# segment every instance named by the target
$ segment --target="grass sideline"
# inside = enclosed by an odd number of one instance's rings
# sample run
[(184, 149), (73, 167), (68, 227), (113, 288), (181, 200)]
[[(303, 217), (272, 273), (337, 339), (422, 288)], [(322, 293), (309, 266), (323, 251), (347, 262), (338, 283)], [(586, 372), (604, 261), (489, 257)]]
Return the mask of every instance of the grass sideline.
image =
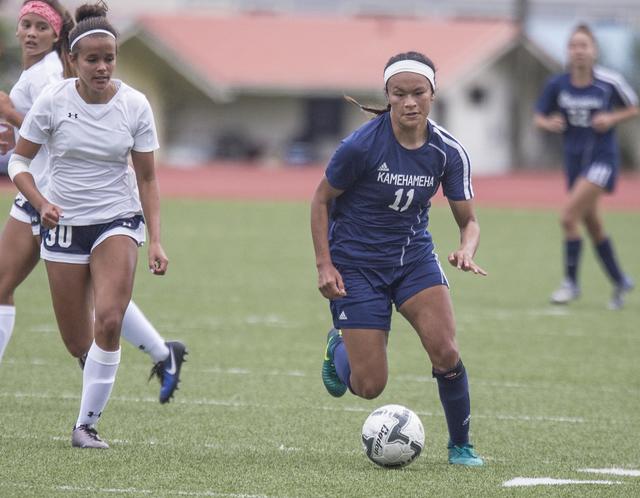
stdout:
[[(183, 339), (190, 350), (180, 390), (170, 405), (159, 405), (157, 381), (147, 384), (151, 361), (126, 343), (112, 397), (97, 428), (112, 449), (105, 451), (78, 450), (70, 446), (71, 428), (76, 419), (81, 389), (81, 371), (62, 345), (55, 323), (43, 264), (18, 289), (16, 329), (0, 366), (0, 496), (69, 497), (83, 496), (348, 497), (439, 497), (640, 496), (640, 477), (586, 473), (583, 469), (640, 469), (637, 435), (640, 430), (640, 330), (640, 290), (631, 294), (626, 308), (615, 313), (604, 310), (611, 289), (588, 246), (582, 259), (582, 299), (563, 308), (548, 304), (548, 295), (560, 281), (560, 232), (554, 211), (479, 209), (482, 243), (475, 261), (490, 274), (483, 278), (444, 267), (451, 285), (461, 354), (469, 373), (472, 401), (472, 442), (486, 463), (482, 469), (454, 468), (446, 463), (446, 425), (428, 361), (413, 330), (398, 315), (394, 316), (389, 347), (390, 379), (383, 396), (371, 402), (348, 395), (335, 400), (325, 392), (320, 378), (321, 359), (330, 319), (327, 303), (318, 293), (306, 204), (193, 201), (165, 201), (163, 205), (163, 245), (171, 261), (165, 278), (148, 274), (145, 249), (141, 249), (134, 300), (167, 339)], [(362, 424), (372, 410), (387, 403), (404, 404), (418, 413), (425, 427), (426, 441), (422, 455), (405, 470), (388, 471), (375, 467), (362, 452), (359, 436)], [(606, 220), (625, 270), (640, 280), (640, 213), (606, 213)], [(450, 211), (439, 207), (431, 211), (431, 230), (441, 259), (457, 247), (459, 237)], [(519, 477), (565, 479), (598, 483), (504, 487), (502, 483)], [(0, 204), (7, 213), (12, 198), (4, 195)]]

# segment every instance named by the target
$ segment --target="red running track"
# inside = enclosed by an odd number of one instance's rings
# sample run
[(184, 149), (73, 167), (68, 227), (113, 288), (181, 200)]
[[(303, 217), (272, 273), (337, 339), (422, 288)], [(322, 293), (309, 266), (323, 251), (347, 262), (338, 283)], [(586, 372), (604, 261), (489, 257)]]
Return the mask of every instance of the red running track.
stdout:
[[(324, 166), (273, 168), (230, 164), (226, 163), (195, 169), (177, 169), (158, 167), (157, 172), (163, 198), (281, 201), (279, 200), (310, 202), (316, 187), (323, 174)], [(528, 171), (496, 176), (477, 176), (473, 177), (474, 201), (477, 206), (522, 208), (541, 208), (556, 209), (560, 207), (565, 197), (565, 180), (560, 172), (533, 173)], [(615, 193), (603, 197), (602, 204), (604, 208), (627, 211), (640, 211), (640, 174), (627, 174), (620, 177)], [(1, 177), (0, 182), (0, 192), (18, 192), (7, 177)], [(439, 192), (432, 202), (437, 205), (447, 202)]]
[[(275, 169), (247, 166), (218, 165), (200, 169), (185, 170), (158, 168), (158, 174), (162, 193), (164, 197), (254, 200), (284, 200), (310, 202), (324, 171), (324, 167), (279, 168)], [(477, 176), (473, 178), (474, 201), (477, 206), (558, 209), (562, 204), (566, 196), (564, 176), (559, 172), (543, 173), (518, 172), (499, 176)], [(620, 177), (615, 193), (603, 197), (603, 206), (610, 209), (640, 211), (640, 175), (627, 174)], [(433, 200), (434, 205), (447, 202), (439, 192)]]

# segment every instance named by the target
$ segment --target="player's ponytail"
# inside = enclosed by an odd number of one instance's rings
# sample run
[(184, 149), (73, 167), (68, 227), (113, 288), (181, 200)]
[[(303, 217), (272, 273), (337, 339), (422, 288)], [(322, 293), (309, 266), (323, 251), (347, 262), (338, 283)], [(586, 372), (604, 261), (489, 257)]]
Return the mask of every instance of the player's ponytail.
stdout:
[(384, 114), (390, 111), (391, 107), (390, 104), (385, 107), (376, 107), (364, 106), (359, 103), (354, 99), (344, 94), (344, 98), (349, 102), (357, 106), (362, 110), (376, 115), (377, 116)]
[(99, 30), (98, 32), (89, 34), (88, 36), (112, 36), (117, 40), (118, 36), (118, 32), (107, 19), (108, 6), (101, 0), (97, 3), (89, 3), (81, 5), (76, 9), (75, 16), (77, 25), (69, 35), (69, 41), (72, 53), (76, 56), (79, 51), (79, 47), (80, 39), (87, 35), (86, 34), (92, 31)]

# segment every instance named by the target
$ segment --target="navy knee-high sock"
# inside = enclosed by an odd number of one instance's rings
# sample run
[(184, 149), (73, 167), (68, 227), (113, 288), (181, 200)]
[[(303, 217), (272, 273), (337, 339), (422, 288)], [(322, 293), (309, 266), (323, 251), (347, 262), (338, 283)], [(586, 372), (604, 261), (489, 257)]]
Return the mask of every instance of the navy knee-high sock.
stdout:
[(576, 240), (568, 241), (565, 242), (565, 268), (566, 276), (573, 281), (571, 282), (577, 283), (577, 274), (582, 244), (581, 238)]
[(451, 440), (454, 445), (461, 446), (469, 443), (470, 405), (470, 401), (467, 376), (464, 366), (460, 360), (457, 365), (453, 368), (444, 372), (432, 370), (433, 377), (437, 379), (439, 394), (443, 406)]
[(618, 284), (622, 284), (622, 274), (616, 260), (611, 242), (609, 238), (600, 244), (596, 246), (597, 251), (602, 262), (607, 272), (613, 281)]
[(340, 339), (334, 350), (334, 365), (339, 378), (346, 385), (349, 390), (353, 393), (350, 382), (351, 370), (343, 340)]

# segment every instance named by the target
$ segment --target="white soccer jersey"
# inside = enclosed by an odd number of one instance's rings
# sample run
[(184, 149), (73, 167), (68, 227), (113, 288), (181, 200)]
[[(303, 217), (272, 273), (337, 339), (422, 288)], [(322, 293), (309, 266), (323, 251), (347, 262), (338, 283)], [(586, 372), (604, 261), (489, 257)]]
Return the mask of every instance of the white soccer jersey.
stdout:
[(106, 104), (93, 105), (85, 103), (78, 93), (75, 77), (47, 88), (35, 102), (20, 130), (21, 136), (35, 143), (47, 144), (51, 160), (49, 184), (45, 196), (51, 202), (61, 207), (64, 215), (64, 224), (73, 226), (98, 224), (142, 214), (141, 204), (131, 185), (128, 173), (130, 151), (151, 152), (159, 147), (151, 108), (144, 95), (118, 80), (113, 80), (118, 90), (112, 99)]
[[(22, 115), (26, 115), (46, 86), (63, 80), (63, 68), (57, 53), (53, 50), (41, 60), (23, 72), (18, 81), (11, 90), (9, 95), (15, 109)], [(49, 161), (48, 153), (43, 146), (30, 165), (30, 169), (39, 190), (45, 191), (47, 186)], [(18, 138), (18, 130), (16, 130), (16, 141)]]

